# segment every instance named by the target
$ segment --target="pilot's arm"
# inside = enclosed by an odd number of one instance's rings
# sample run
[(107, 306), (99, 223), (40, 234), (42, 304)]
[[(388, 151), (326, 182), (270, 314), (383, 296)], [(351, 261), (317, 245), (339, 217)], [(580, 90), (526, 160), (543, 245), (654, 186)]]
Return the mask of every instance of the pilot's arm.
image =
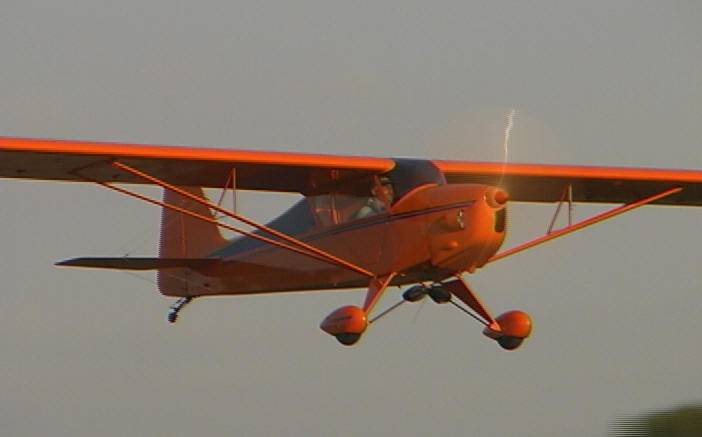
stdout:
[(379, 203), (376, 198), (372, 197), (367, 201), (365, 205), (361, 207), (355, 215), (353, 219), (359, 219), (371, 216), (380, 213), (380, 207)]

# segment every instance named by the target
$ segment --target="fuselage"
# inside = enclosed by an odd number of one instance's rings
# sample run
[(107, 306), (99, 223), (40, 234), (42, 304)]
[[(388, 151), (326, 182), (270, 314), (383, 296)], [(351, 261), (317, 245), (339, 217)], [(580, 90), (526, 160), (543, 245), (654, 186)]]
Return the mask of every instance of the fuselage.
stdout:
[[(440, 172), (428, 161), (400, 160), (395, 173), (389, 172), (387, 177), (397, 195), (385, 209), (367, 214), (368, 205), (376, 201), (370, 193), (371, 182), (340, 187), (317, 194), (312, 192), (275, 220), (269, 226), (381, 276), (391, 272), (398, 272), (391, 284), (399, 285), (424, 281), (437, 281), (464, 271), (471, 271), (483, 265), (499, 248), (505, 236), (505, 203), (495, 203), (496, 188), (478, 184), (446, 184)], [(234, 240), (207, 257), (223, 260), (215, 266), (197, 273), (207, 278), (209, 286), (201, 294), (241, 294), (282, 291), (367, 287), (368, 277), (347, 268), (245, 237)]]

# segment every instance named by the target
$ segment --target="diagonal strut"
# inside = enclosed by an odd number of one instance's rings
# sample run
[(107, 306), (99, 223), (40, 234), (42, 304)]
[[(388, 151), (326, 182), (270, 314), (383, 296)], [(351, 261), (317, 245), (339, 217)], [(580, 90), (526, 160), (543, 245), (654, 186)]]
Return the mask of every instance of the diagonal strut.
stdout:
[(376, 277), (373, 273), (361, 267), (333, 255), (327, 252), (286, 234), (254, 221), (236, 213), (230, 211), (166, 182), (131, 167), (118, 161), (113, 161), (109, 164), (133, 174), (172, 191), (182, 196), (202, 204), (214, 210), (268, 233), (278, 237), (292, 244), (296, 245), (305, 249), (332, 262), (367, 276), (372, 277)]
[(235, 232), (251, 238), (257, 239), (266, 243), (286, 249), (330, 264), (340, 265), (334, 261), (327, 258), (284, 243), (258, 234), (253, 233), (196, 213), (178, 206), (156, 200), (132, 191), (105, 182), (99, 181), (81, 174), (77, 171), (72, 172), (77, 176), (90, 182), (93, 182), (109, 189), (137, 198), (141, 200), (185, 214), (195, 218)]
[(520, 245), (496, 254), (489, 258), (487, 262), (492, 262), (509, 256), (538, 245), (581, 229), (588, 226), (616, 216), (631, 210), (684, 190), (680, 187), (675, 187), (645, 198), (623, 205), (581, 221), (572, 225), (550, 233)]

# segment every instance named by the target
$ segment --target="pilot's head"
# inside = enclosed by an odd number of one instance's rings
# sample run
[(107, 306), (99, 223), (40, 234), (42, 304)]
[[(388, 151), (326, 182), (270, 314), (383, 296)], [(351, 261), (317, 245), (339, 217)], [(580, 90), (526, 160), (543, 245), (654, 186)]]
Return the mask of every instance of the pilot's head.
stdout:
[(394, 199), (394, 190), (392, 185), (387, 177), (382, 177), (378, 179), (378, 183), (373, 187), (372, 192), (373, 195), (387, 205), (390, 205)]

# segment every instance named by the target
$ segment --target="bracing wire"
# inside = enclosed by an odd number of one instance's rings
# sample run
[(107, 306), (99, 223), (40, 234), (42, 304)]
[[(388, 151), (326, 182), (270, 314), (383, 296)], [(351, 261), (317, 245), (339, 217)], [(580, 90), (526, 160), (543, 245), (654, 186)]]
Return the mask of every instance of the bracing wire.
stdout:
[(453, 300), (450, 300), (449, 302), (462, 311), (486, 327), (490, 325), (467, 309), (457, 303)]
[(368, 323), (371, 324), (388, 314), (400, 306), (406, 301), (402, 300), (394, 304), (387, 309), (382, 312), (371, 319)]

